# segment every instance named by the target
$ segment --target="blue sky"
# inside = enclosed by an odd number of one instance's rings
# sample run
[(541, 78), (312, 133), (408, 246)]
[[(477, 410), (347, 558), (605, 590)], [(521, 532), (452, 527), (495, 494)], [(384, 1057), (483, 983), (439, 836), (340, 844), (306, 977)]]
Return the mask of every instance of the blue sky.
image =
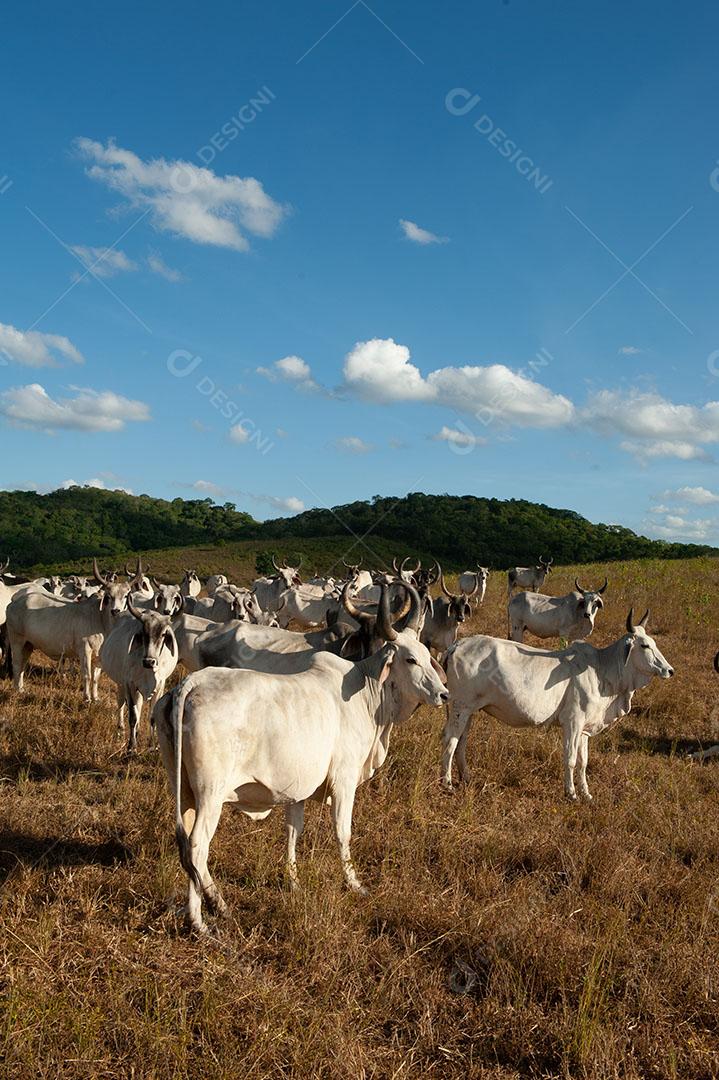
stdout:
[(0, 171), (0, 425), (4, 486), (48, 490), (74, 479), (165, 497), (206, 497), (232, 502), (259, 517), (412, 490), (534, 499), (656, 536), (719, 542), (719, 336), (716, 253), (719, 201), (718, 79), (715, 52), (719, 15), (714, 5), (495, 2), (434, 4), (325, 2), (271, 4), (125, 4), (115, 12), (92, 5), (12, 4), (4, 10)]

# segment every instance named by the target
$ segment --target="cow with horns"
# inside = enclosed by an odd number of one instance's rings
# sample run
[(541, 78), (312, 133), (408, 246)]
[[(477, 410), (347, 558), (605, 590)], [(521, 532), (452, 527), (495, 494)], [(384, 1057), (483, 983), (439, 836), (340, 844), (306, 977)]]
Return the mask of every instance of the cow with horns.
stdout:
[(455, 595), (447, 588), (440, 565), (436, 562), (436, 575), (439, 581), (441, 590), (446, 599), (440, 598), (434, 600), (428, 605), (421, 635), (422, 642), (440, 657), (444, 656), (449, 648), (457, 639), (458, 629), (471, 615), (472, 610), (469, 601), (475, 595), (478, 585), (473, 593)]
[(185, 569), (183, 578), (180, 585), (180, 590), (183, 596), (195, 598), (199, 596), (202, 586), (199, 577), (194, 569)]
[(460, 590), (463, 594), (472, 596), (477, 604), (483, 603), (489, 574), (489, 567), (484, 567), (477, 563), (477, 570), (467, 570), (460, 574), (458, 579), (458, 583)]
[(585, 590), (575, 578), (575, 590), (568, 594), (557, 597), (526, 591), (513, 596), (508, 606), (510, 640), (522, 642), (526, 631), (540, 638), (562, 637), (568, 642), (589, 637), (593, 631), (596, 615), (604, 607), (602, 596), (606, 589), (608, 582), (606, 578), (604, 584), (597, 590)]
[(534, 567), (514, 567), (507, 571), (508, 585), (508, 595), (510, 599), (515, 588), (524, 588), (538, 593), (546, 578), (551, 573), (552, 559), (546, 560), (540, 555), (538, 565)]

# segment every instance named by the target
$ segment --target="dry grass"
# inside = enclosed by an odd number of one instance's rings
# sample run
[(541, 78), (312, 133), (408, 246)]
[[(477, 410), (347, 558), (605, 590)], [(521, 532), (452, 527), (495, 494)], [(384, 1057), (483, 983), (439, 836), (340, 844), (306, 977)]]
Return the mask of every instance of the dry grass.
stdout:
[[(637, 708), (613, 734), (594, 741), (589, 761), (595, 806), (569, 806), (562, 801), (558, 735), (517, 734), (477, 720), (469, 743), (475, 781), (452, 797), (437, 784), (441, 714), (424, 708), (394, 738), (386, 766), (359, 794), (354, 821), (354, 861), (373, 891), (363, 900), (344, 892), (326, 808), (311, 806), (299, 854), (303, 890), (292, 897), (284, 881), (282, 815), (256, 825), (226, 808), (210, 857), (232, 913), (218, 946), (183, 935), (173, 910), (186, 885), (174, 852), (170, 799), (153, 750), (128, 763), (121, 758), (109, 686), (97, 706), (82, 705), (76, 675), (36, 668), (21, 702), (4, 685), (0, 693), (0, 767), (3, 828), (0, 863), (7, 877), (0, 898), (0, 988), (3, 1004), (0, 1055), (7, 1077), (491, 1077), (692, 1078), (719, 1076), (717, 931), (719, 927), (717, 760), (703, 766), (683, 761), (682, 751), (718, 736), (715, 708), (717, 677), (713, 672), (716, 561), (613, 565), (605, 615), (595, 639), (601, 645), (619, 635), (630, 603), (641, 609), (652, 600), (654, 633), (678, 675), (637, 694)], [(472, 630), (505, 634), (504, 582), (497, 575)], [(458, 960), (471, 967), (477, 978), (468, 994), (453, 993), (449, 981)], [(563, 591), (575, 574), (567, 569), (550, 578), (551, 592)], [(602, 568), (581, 568), (582, 580), (601, 582)]]

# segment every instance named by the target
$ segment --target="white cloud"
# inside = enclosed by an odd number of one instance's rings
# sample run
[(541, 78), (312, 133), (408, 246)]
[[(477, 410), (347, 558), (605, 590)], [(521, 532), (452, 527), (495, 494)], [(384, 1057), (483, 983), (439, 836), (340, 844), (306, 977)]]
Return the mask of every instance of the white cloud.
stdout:
[[(82, 483), (79, 483), (73, 479), (66, 480), (60, 485), (58, 490), (66, 490), (73, 487), (87, 487), (107, 490), (107, 485), (104, 479), (100, 477), (95, 477), (87, 480)], [(133, 494), (132, 490), (126, 487), (115, 486), (110, 490), (119, 490), (129, 494)]]
[(247, 429), (243, 427), (241, 422), (230, 427), (229, 434), (230, 440), (238, 444), (246, 444), (250, 439), (250, 433)]
[(650, 523), (649, 529), (659, 536), (666, 539), (706, 542), (715, 534), (717, 522), (713, 519), (689, 519), (673, 514), (667, 514), (661, 524)]
[(345, 382), (348, 388), (364, 399), (379, 403), (386, 403), (394, 401), (431, 400), (433, 393), (424, 380), (418, 368), (410, 362), (410, 350), (389, 338), (358, 342), (345, 358), (343, 370)]
[(306, 508), (304, 502), (295, 496), (281, 497), (263, 494), (247, 493), (238, 492), (258, 503), (266, 504), (283, 513), (294, 514), (302, 512)]
[(658, 440), (682, 440), (694, 443), (719, 441), (719, 402), (708, 402), (701, 406), (674, 404), (654, 392), (602, 390), (591, 397), (580, 417), (604, 433), (620, 433), (634, 438)]
[(159, 254), (155, 253), (151, 253), (147, 259), (148, 266), (154, 273), (173, 283), (183, 282), (184, 278), (181, 272), (172, 268), (167, 265)]
[(121, 272), (129, 272), (137, 270), (137, 265), (123, 252), (114, 248), (101, 248), (76, 245), (71, 247), (71, 251), (78, 256), (85, 266), (92, 270), (93, 274), (99, 277), (106, 278), (112, 277)]
[(63, 336), (32, 331), (23, 332), (10, 325), (0, 323), (0, 367), (8, 360), (31, 367), (57, 366), (59, 362), (58, 355), (78, 364), (84, 363), (84, 357), (68, 338)]
[(322, 389), (312, 377), (310, 365), (300, 357), (293, 355), (289, 355), (274, 362), (270, 368), (261, 366), (256, 368), (256, 372), (272, 382), (283, 381), (289, 382), (303, 390), (310, 391), (318, 391)]
[(224, 494), (224, 489), (220, 486), (212, 482), (200, 479), (188, 485), (193, 489), (199, 492), (219, 497)]
[(218, 176), (213, 171), (185, 161), (160, 158), (144, 161), (131, 151), (118, 147), (111, 139), (105, 144), (86, 138), (77, 138), (75, 145), (81, 156), (89, 163), (87, 174), (127, 199), (132, 207), (149, 210), (152, 222), (157, 229), (170, 232), (199, 244), (218, 246), (243, 251), (250, 247), (245, 233), (263, 237), (271, 237), (289, 210), (271, 198), (258, 180), (230, 175)]
[(355, 345), (345, 359), (343, 370), (346, 388), (366, 400), (381, 403), (404, 401), (426, 401), (471, 415), (487, 424), (494, 420), (519, 426), (548, 428), (566, 425), (574, 418), (574, 406), (570, 400), (553, 392), (519, 372), (515, 372), (503, 365), (448, 367), (431, 371), (425, 380), (417, 367), (411, 363), (409, 349), (391, 339), (375, 339)]
[(447, 243), (450, 238), (439, 236), (422, 228), (415, 223), (405, 219), (400, 219), (399, 222), (405, 236), (408, 240), (421, 245), (440, 244)]
[(444, 441), (456, 446), (465, 448), (478, 445), (485, 445), (488, 441), (487, 439), (476, 435), (466, 430), (462, 430), (443, 426), (439, 432), (431, 437), (435, 441)]
[(146, 421), (150, 419), (149, 407), (143, 402), (128, 399), (109, 391), (98, 392), (88, 388), (71, 388), (75, 393), (75, 397), (53, 400), (40, 384), (30, 384), (0, 392), (0, 415), (16, 426), (52, 433), (58, 430), (73, 430), (89, 432), (122, 430), (127, 422)]
[(638, 347), (631, 345), (624, 345), (619, 348), (618, 353), (621, 355), (631, 356), (640, 354), (643, 350)]
[(702, 486), (697, 486), (693, 487), (685, 486), (674, 491), (668, 490), (663, 493), (663, 498), (682, 501), (696, 505), (707, 505), (719, 503), (719, 495)]
[(212, 429), (207, 425), (198, 419), (194, 419), (191, 421), (191, 425), (198, 433), (204, 433)]
[(675, 440), (657, 440), (644, 443), (630, 440), (620, 442), (620, 449), (632, 454), (640, 461), (644, 463), (652, 459), (669, 457), (685, 461), (695, 460), (709, 462), (713, 460), (710, 454), (701, 447), (687, 441)]
[(357, 436), (347, 436), (336, 439), (333, 444), (336, 449), (344, 452), (358, 455), (370, 452), (374, 447)]
[(276, 434), (279, 438), (283, 438), (283, 439), (288, 437), (288, 432), (284, 429), (279, 426), (276, 430)]

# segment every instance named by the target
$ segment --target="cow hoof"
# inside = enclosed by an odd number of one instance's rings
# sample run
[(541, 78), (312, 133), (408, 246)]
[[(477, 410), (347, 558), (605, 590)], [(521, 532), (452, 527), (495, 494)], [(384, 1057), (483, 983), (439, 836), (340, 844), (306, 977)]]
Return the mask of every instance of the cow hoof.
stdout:
[(593, 796), (587, 791), (582, 793), (582, 799), (588, 804), (594, 803)]
[(445, 779), (441, 779), (440, 785), (443, 791), (448, 794), (455, 794), (455, 789), (451, 781)]
[(350, 890), (356, 895), (365, 897), (369, 895), (369, 889), (359, 883), (349, 885)]
[(565, 797), (567, 801), (571, 803), (575, 803), (575, 804), (579, 802), (579, 796), (575, 793), (565, 792)]

